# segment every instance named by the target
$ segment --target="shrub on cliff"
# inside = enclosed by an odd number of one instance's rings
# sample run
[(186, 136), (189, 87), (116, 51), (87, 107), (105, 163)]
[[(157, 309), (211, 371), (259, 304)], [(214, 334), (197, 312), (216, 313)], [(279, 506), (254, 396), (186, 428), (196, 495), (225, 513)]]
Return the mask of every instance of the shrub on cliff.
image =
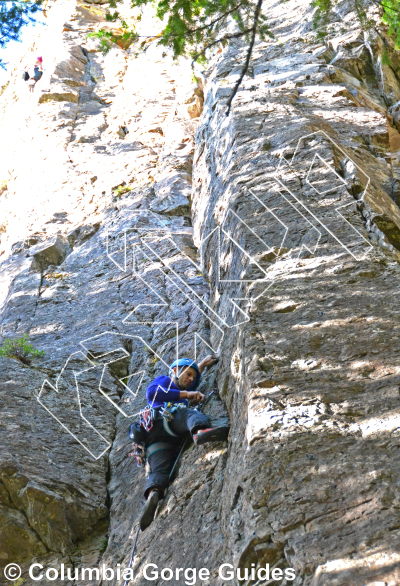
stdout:
[(389, 34), (395, 36), (395, 47), (397, 50), (400, 49), (400, 5), (398, 0), (386, 0), (379, 5), (383, 7), (383, 15), (382, 19), (384, 23), (388, 25), (389, 29)]
[(15, 358), (28, 365), (31, 363), (32, 358), (39, 356), (43, 356), (44, 352), (36, 349), (29, 342), (27, 333), (22, 336), (22, 337), (13, 339), (7, 338), (4, 340), (0, 348), (0, 356), (11, 358)]

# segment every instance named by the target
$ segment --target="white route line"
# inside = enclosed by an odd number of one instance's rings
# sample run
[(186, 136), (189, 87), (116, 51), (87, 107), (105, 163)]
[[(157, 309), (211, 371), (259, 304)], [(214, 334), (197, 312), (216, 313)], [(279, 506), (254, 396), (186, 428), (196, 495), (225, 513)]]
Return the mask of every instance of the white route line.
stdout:
[[(171, 271), (184, 286), (184, 289), (177, 283), (164, 271), (158, 266), (158, 269), (170, 282), (174, 284), (177, 289), (209, 320), (213, 323), (222, 334), (223, 338), (223, 331), (221, 327), (210, 318), (210, 315), (206, 314), (203, 309), (193, 302), (193, 301), (185, 290), (185, 287), (189, 289), (190, 292), (194, 294), (194, 295), (200, 303), (206, 306), (216, 317), (221, 323), (227, 327), (229, 327), (225, 320), (218, 315), (181, 277), (174, 271), (174, 269), (169, 266), (167, 268)], [(150, 250), (150, 252), (156, 256), (164, 266), (166, 266), (163, 260), (156, 251), (151, 248), (148, 243), (143, 243), (146, 248)], [(217, 350), (214, 351), (219, 352), (219, 345)], [(146, 255), (149, 260), (152, 258)]]
[[(363, 201), (370, 183), (370, 177), (357, 164), (343, 148), (339, 145), (324, 131), (319, 130), (299, 138), (296, 147), (295, 151), (290, 161), (285, 160), (282, 152), (277, 171), (274, 178), (279, 184), (283, 188), (294, 197), (299, 204), (347, 251), (353, 258), (359, 262), (365, 258), (373, 248), (372, 244), (346, 219), (340, 211), (356, 203), (356, 201), (339, 206), (335, 210), (340, 217), (359, 237), (360, 241), (356, 240), (348, 245), (344, 244), (323, 221), (318, 218), (287, 186), (279, 179), (278, 174), (284, 162), (298, 176), (300, 175), (294, 166), (296, 157), (300, 148), (301, 142), (318, 134), (322, 134), (326, 138), (348, 159), (349, 159), (368, 182), (358, 201)], [(317, 157), (343, 184), (347, 186), (346, 182), (326, 160), (318, 153), (316, 153), (310, 165), (305, 180), (320, 196), (325, 195), (334, 189), (323, 192), (320, 192), (309, 179), (312, 168)], [(360, 245), (365, 242), (367, 246), (364, 252), (361, 256), (356, 256), (348, 247), (352, 245)]]
[(346, 181), (337, 173), (335, 169), (331, 168), (329, 164), (317, 153), (316, 153), (308, 171), (306, 177), (306, 181), (318, 194), (322, 196), (337, 190), (337, 187), (334, 187), (328, 190), (321, 192), (314, 186), (312, 182), (309, 181), (309, 176), (312, 171), (314, 163), (317, 158), (327, 167), (329, 171), (334, 173), (339, 180), (347, 187)]
[(80, 417), (104, 442), (107, 446), (99, 455), (95, 455), (63, 422), (42, 402), (41, 397), (46, 383), (58, 394), (59, 392), (58, 387), (58, 383), (68, 363), (72, 357), (78, 355), (82, 356), (85, 361), (87, 360), (93, 364), (92, 361), (85, 356), (82, 351), (77, 351), (69, 356), (56, 381), (56, 386), (54, 387), (47, 379), (43, 382), (41, 390), (37, 396), (37, 400), (42, 406), (82, 447), (96, 460), (97, 460), (105, 454), (112, 445), (87, 419), (83, 414), (82, 411), (77, 375), (80, 375), (80, 370), (78, 373), (74, 370), (72, 371), (74, 376), (79, 407)]
[[(128, 376), (118, 380), (130, 393), (135, 398), (138, 394), (146, 370), (142, 371), (138, 371)], [(136, 326), (140, 326), (149, 325), (153, 327), (159, 325), (173, 325), (176, 331), (175, 335), (176, 343), (175, 347), (176, 349), (176, 360), (178, 359), (179, 353), (179, 326), (178, 322), (172, 321), (142, 321), (138, 322), (134, 321), (130, 322), (127, 321), (129, 317), (136, 310), (134, 310), (121, 322), (127, 324), (129, 323)], [(112, 332), (105, 332), (87, 339), (82, 342), (81, 343), (85, 349), (93, 356), (93, 355), (82, 343), (98, 338), (102, 336), (111, 334), (117, 337), (123, 337), (129, 339), (137, 339), (144, 344), (147, 349), (151, 351), (158, 360), (160, 360), (168, 369), (168, 365), (164, 360), (144, 339), (142, 336)], [(139, 412), (129, 415), (127, 414), (102, 391), (101, 385), (107, 367), (115, 361), (111, 361), (104, 364), (99, 390), (125, 417), (130, 418), (137, 416)], [(123, 379), (142, 374), (139, 382), (137, 385), (137, 390), (135, 394), (123, 381)], [(96, 357), (98, 358), (104, 357), (111, 353), (105, 353)], [(123, 348), (117, 348), (124, 351), (129, 358), (130, 354)], [(154, 402), (156, 395), (153, 401)]]
[[(276, 177), (275, 179), (283, 189), (285, 189), (316, 221), (348, 252), (355, 260), (359, 261), (363, 259), (372, 247), (368, 241), (350, 224), (352, 227), (369, 246), (369, 247), (359, 260), (352, 252), (319, 218), (287, 187)], [(343, 215), (339, 214), (343, 219)]]
[[(176, 277), (176, 281), (160, 267), (156, 268), (215, 326), (222, 336), (217, 349), (213, 348), (196, 332), (194, 341), (196, 361), (198, 339), (213, 351), (218, 353), (224, 336), (224, 331), (217, 321), (224, 327), (229, 328), (235, 327), (249, 321), (249, 316), (235, 301), (245, 301), (249, 304), (258, 299), (271, 287), (275, 280), (274, 276), (261, 267), (257, 261), (222, 227), (218, 226), (202, 240), (200, 245), (201, 253), (206, 242), (216, 232), (218, 240), (217, 252), (218, 272), (218, 283), (264, 283), (270, 279), (269, 285), (257, 297), (230, 297), (229, 301), (246, 319), (232, 326), (202, 299), (196, 292), (154, 249), (154, 238), (148, 233), (164, 231), (169, 235), (162, 237), (159, 241), (168, 240), (199, 272), (202, 268), (172, 241), (174, 234), (151, 209), (137, 211), (136, 218), (149, 213), (161, 224), (161, 228), (146, 227), (146, 234), (138, 236), (142, 246), (132, 243), (132, 274), (136, 277), (159, 299), (161, 303), (143, 303), (138, 305), (122, 320), (122, 324), (147, 325), (174, 324), (177, 330), (176, 337), (176, 355), (178, 359), (178, 322), (145, 322), (127, 321), (135, 312), (144, 307), (167, 307), (168, 303), (162, 297), (137, 271), (135, 256), (135, 249), (140, 250), (148, 260), (153, 260), (142, 249), (146, 248)], [(80, 351), (70, 355), (57, 379), (55, 387), (46, 379), (38, 396), (37, 400), (64, 429), (97, 460), (112, 446), (83, 415), (77, 377), (81, 374), (99, 367)], [(95, 455), (40, 399), (46, 383), (58, 394), (58, 383), (70, 360), (74, 355), (80, 355), (93, 365), (78, 372), (73, 370), (81, 420), (82, 418), (108, 446), (99, 455)], [(366, 251), (359, 259), (278, 177), (284, 163), (298, 176), (298, 171), (293, 167), (301, 141), (319, 134), (323, 135), (354, 164), (358, 171), (366, 177), (367, 183), (360, 199), (363, 200), (370, 183), (370, 178), (340, 146), (324, 131), (319, 130), (299, 138), (290, 162), (285, 159), (282, 152), (275, 174), (274, 179), (281, 188), (290, 194), (303, 209), (320, 225), (357, 261), (362, 260), (373, 247), (364, 237), (339, 211), (355, 203), (353, 202), (334, 208), (338, 215), (369, 245)], [(249, 260), (266, 276), (256, 279), (221, 279), (221, 231)], [(289, 228), (274, 212), (259, 199), (251, 188), (252, 195), (283, 228), (285, 232), (279, 248), (266, 244), (246, 222), (233, 210), (229, 208), (224, 221), (231, 212), (266, 248), (264, 254), (272, 252), (277, 259), (287, 236)], [(110, 253), (110, 233), (106, 233), (106, 255), (123, 273), (128, 271), (127, 254), (127, 234), (124, 230), (123, 239), (123, 249)], [(336, 188), (320, 192), (310, 179), (314, 164), (317, 158), (346, 186), (346, 182), (319, 153), (315, 153), (304, 180), (321, 196), (333, 192)], [(109, 335), (138, 339), (167, 367), (166, 362), (149, 345), (141, 336), (108, 331), (79, 342), (92, 357), (93, 355), (83, 343)], [(122, 378), (118, 381), (136, 398), (145, 372), (143, 370)], [(300, 256), (303, 247), (311, 253), (315, 253), (321, 237), (321, 232), (279, 189), (279, 194), (318, 234), (316, 244), (310, 248), (303, 242), (299, 252)], [(123, 357), (104, 363), (99, 386), (100, 393), (125, 417), (132, 417), (138, 414), (128, 415), (101, 389), (106, 368)], [(135, 394), (123, 381), (139, 374), (141, 377)], [(103, 358), (121, 350), (126, 357), (130, 355), (124, 348), (120, 347), (96, 357)], [(172, 383), (172, 379), (167, 391), (160, 384), (157, 389), (152, 404), (153, 405), (159, 389), (168, 392)], [(123, 251), (123, 266), (114, 258)], [(202, 309), (204, 304), (214, 319)], [(195, 298), (194, 301), (187, 292), (187, 288)]]
[[(268, 278), (267, 272), (259, 265), (255, 259), (240, 246), (238, 242), (227, 233), (221, 226), (221, 228), (217, 228), (232, 242), (236, 245), (243, 254), (249, 259), (251, 264), (255, 264), (259, 270), (266, 276), (263, 278)], [(239, 282), (251, 282), (262, 280), (260, 279), (220, 279), (220, 272), (221, 268), (220, 263), (221, 258), (220, 241), (220, 235), (218, 232), (218, 280), (220, 283)], [(240, 218), (234, 211), (230, 209), (225, 217), (224, 222), (225, 222), (229, 213), (232, 213), (240, 222), (244, 224), (247, 228), (263, 245), (267, 247), (266, 253), (270, 252), (273, 247), (268, 247), (269, 245), (264, 242), (248, 225), (245, 221)]]
[[(96, 355), (88, 349), (85, 343), (111, 335), (117, 338), (123, 337), (129, 339), (135, 338), (142, 342), (168, 369), (168, 365), (163, 359), (142, 337), (134, 334), (128, 334), (112, 331), (106, 331), (81, 341), (80, 344), (92, 359), (81, 351), (77, 351), (69, 356), (56, 380), (55, 388), (47, 379), (43, 382), (41, 390), (37, 396), (37, 400), (56, 421), (96, 460), (106, 453), (112, 444), (93, 426), (83, 414), (82, 410), (78, 376), (82, 374), (97, 369), (102, 369), (99, 385), (98, 389), (103, 397), (113, 405), (124, 417), (129, 418), (136, 417), (140, 411), (128, 415), (118, 404), (114, 402), (102, 388), (103, 381), (107, 367), (123, 358), (130, 357), (130, 355), (121, 345), (111, 351)], [(41, 399), (46, 383), (54, 392), (59, 393), (59, 382), (63, 375), (71, 359), (77, 355), (81, 356), (84, 360), (89, 362), (92, 366), (78, 371), (72, 370), (75, 381), (75, 386), (79, 407), (80, 418), (104, 441), (107, 446), (98, 456), (74, 433), (45, 405)], [(138, 393), (145, 374), (145, 369), (131, 374), (118, 380), (129, 393), (135, 398)], [(152, 321), (150, 322), (130, 322), (136, 326), (145, 325), (168, 325), (173, 324), (176, 329), (176, 360), (178, 357), (178, 322), (161, 322)], [(115, 354), (121, 351), (125, 356), (111, 360), (104, 364), (97, 364), (93, 361)], [(136, 393), (123, 381), (136, 376), (140, 376)], [(156, 393), (153, 404), (156, 397)]]

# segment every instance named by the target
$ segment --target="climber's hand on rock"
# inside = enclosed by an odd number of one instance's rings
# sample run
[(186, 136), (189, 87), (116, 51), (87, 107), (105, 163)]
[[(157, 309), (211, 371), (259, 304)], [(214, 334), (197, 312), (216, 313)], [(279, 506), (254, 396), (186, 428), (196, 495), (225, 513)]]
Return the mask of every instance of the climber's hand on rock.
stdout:
[(199, 366), (200, 373), (208, 366), (210, 366), (218, 362), (218, 358), (213, 355), (209, 354), (211, 355), (208, 355), (202, 360), (198, 366)]
[(190, 402), (197, 403), (202, 401), (206, 398), (205, 397), (201, 392), (195, 391), (191, 391), (193, 392), (187, 392), (187, 398)]

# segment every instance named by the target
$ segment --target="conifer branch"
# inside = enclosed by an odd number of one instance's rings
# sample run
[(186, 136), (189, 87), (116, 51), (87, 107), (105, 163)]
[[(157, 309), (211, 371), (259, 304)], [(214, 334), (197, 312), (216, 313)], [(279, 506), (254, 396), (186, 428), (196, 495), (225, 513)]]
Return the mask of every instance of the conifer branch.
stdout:
[(247, 52), (246, 60), (243, 67), (241, 74), (235, 85), (232, 93), (228, 101), (227, 106), (226, 116), (230, 115), (230, 112), (233, 100), (247, 72), (249, 65), (255, 41), (258, 23), (261, 11), (263, 0), (258, 0), (257, 6), (255, 11), (253, 25), (251, 29), (251, 38), (249, 46)]
[(210, 28), (215, 24), (228, 16), (234, 12), (239, 8), (245, 4), (245, 2), (241, 1), (243, 2), (240, 2), (231, 9), (225, 12), (219, 17), (215, 19), (209, 23), (200, 27), (198, 27), (194, 29), (189, 29), (186, 34), (193, 34)]
[(199, 57), (204, 56), (207, 50), (216, 45), (227, 40), (238, 38), (239, 38), (251, 32), (253, 28), (249, 28), (249, 29), (235, 33), (225, 35), (222, 37), (210, 43), (202, 49), (202, 51), (194, 55), (193, 58), (192, 63), (196, 61)]

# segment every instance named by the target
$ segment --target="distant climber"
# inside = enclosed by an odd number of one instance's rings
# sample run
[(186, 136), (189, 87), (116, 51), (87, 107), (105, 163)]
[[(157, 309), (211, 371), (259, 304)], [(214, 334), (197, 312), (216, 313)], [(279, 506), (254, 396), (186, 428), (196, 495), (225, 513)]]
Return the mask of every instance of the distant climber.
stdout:
[(184, 440), (191, 437), (197, 446), (212, 441), (223, 441), (227, 439), (230, 427), (224, 426), (212, 428), (208, 417), (198, 410), (189, 408), (189, 402), (196, 403), (204, 401), (205, 396), (196, 390), (202, 373), (205, 368), (215, 363), (218, 359), (210, 355), (197, 365), (192, 359), (182, 358), (172, 363), (169, 369), (169, 376), (158, 376), (148, 387), (146, 393), (148, 404), (141, 412), (140, 421), (129, 426), (128, 436), (134, 441), (135, 455), (140, 466), (146, 456), (150, 469), (150, 473), (147, 479), (144, 495), (147, 500), (140, 521), (140, 530), (144, 530), (152, 523), (158, 503), (169, 483), (169, 476)]
[(36, 60), (32, 67), (26, 66), (22, 76), (24, 81), (28, 82), (29, 89), (32, 93), (36, 84), (41, 78), (43, 74), (43, 59), (40, 55)]

